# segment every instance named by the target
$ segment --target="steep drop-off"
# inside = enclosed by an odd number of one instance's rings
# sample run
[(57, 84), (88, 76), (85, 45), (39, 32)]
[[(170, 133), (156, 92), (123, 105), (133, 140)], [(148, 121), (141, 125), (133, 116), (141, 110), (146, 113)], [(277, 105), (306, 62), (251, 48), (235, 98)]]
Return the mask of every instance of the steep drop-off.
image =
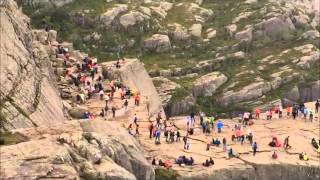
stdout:
[(47, 125), (58, 122), (64, 121), (63, 108), (62, 103), (50, 77), (50, 67), (48, 66), (49, 56), (50, 56), (41, 44), (33, 39), (32, 31), (29, 26), (29, 18), (20, 11), (14, 2), (10, 1), (1, 1), (1, 35), (1, 52), (0, 58), (1, 69), (0, 73), (1, 81), (1, 130), (30, 127), (34, 126)]

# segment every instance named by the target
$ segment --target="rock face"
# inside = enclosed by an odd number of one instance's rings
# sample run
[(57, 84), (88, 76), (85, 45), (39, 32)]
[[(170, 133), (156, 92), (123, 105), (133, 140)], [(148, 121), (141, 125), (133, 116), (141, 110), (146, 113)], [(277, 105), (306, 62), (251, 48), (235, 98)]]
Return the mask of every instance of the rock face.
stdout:
[(219, 72), (212, 72), (201, 77), (194, 82), (192, 91), (193, 95), (194, 96), (196, 97), (200, 95), (207, 96), (211, 96), (220, 86), (226, 82), (228, 78), (223, 74)]
[[(64, 117), (62, 109), (62, 103), (56, 90), (52, 84), (51, 69), (44, 65), (48, 62), (50, 54), (39, 42), (33, 40), (33, 36), (29, 27), (29, 18), (24, 15), (13, 1), (5, 1), (1, 6), (1, 59), (1, 70), (0, 74), (1, 82), (1, 129), (11, 129), (20, 128), (43, 125), (49, 125), (58, 122), (64, 121)], [(54, 40), (55, 36), (53, 32), (49, 32), (50, 36), (45, 33), (47, 38), (42, 38), (41, 41), (47, 39)]]
[(320, 80), (319, 80), (312, 83), (308, 86), (296, 86), (291, 89), (291, 90), (284, 94), (284, 97), (282, 98), (282, 102), (285, 106), (288, 105), (292, 105), (293, 103), (306, 102), (315, 101), (318, 99), (320, 99)]
[(178, 84), (164, 77), (160, 76), (161, 77), (157, 77), (153, 78), (153, 81), (156, 87), (156, 89), (160, 97), (162, 104), (163, 107), (165, 107), (169, 102), (172, 96), (172, 94), (177, 88), (181, 88), (182, 87)]
[(125, 130), (113, 124), (96, 119), (95, 121), (71, 121), (67, 123), (58, 124), (48, 127), (21, 129), (15, 132), (20, 134), (27, 138), (28, 140), (17, 145), (12, 145), (1, 147), (1, 179), (47, 178), (56, 179), (60, 178), (65, 179), (77, 179), (81, 178), (88, 179), (134, 180), (153, 180), (155, 176), (153, 168), (142, 155), (142, 151), (133, 137), (128, 134)]
[(112, 74), (110, 75), (114, 77), (114, 79), (119, 79), (130, 88), (134, 88), (144, 96), (148, 97), (148, 100), (150, 104), (150, 114), (152, 115), (156, 115), (162, 108), (161, 102), (158, 94), (149, 75), (148, 74), (143, 65), (139, 60), (135, 59), (128, 59), (126, 60), (126, 64), (123, 68), (113, 70), (110, 72), (108, 68), (110, 64), (111, 63), (102, 63), (101, 65), (105, 74)]
[(148, 39), (144, 40), (143, 45), (142, 45), (144, 49), (157, 52), (163, 52), (167, 51), (171, 49), (171, 45), (169, 37), (166, 35), (159, 34), (155, 34), (151, 36), (153, 37), (147, 38)]

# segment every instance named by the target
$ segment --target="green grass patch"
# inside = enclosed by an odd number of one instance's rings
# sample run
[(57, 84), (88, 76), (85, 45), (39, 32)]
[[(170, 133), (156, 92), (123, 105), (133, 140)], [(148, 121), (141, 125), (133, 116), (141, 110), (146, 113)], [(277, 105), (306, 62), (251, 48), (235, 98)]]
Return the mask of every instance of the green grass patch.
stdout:
[(178, 180), (176, 179), (180, 176), (178, 172), (172, 169), (168, 169), (158, 168), (156, 169), (155, 170), (155, 180)]
[(27, 141), (29, 139), (24, 136), (18, 133), (13, 133), (8, 131), (6, 132), (0, 132), (0, 146), (16, 144)]

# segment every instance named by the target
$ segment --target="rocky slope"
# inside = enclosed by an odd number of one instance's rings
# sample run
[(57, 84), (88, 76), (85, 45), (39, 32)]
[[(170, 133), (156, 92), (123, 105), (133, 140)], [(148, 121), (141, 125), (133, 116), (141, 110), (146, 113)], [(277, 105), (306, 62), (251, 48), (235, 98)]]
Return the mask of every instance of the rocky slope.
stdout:
[[(40, 42), (36, 40), (30, 28), (29, 22), (29, 18), (20, 11), (15, 3), (11, 1), (1, 1), (1, 63), (1, 89), (1, 130), (6, 130), (11, 129), (54, 124), (52, 123), (61, 122), (65, 120), (63, 112), (63, 105), (56, 88), (54, 86), (54, 80), (52, 76), (52, 70), (48, 65), (51, 54)], [(49, 34), (55, 37), (56, 34)]]
[[(58, 30), (64, 40), (73, 41), (76, 47), (98, 56), (100, 61), (115, 59), (120, 56), (131, 57), (139, 57), (153, 77), (165, 77), (179, 86), (167, 93), (158, 92), (166, 96), (161, 98), (168, 114), (173, 115), (185, 113), (193, 109), (200, 109), (208, 111), (207, 105), (222, 112), (238, 110), (243, 110), (243, 103), (248, 108), (252, 106), (253, 102), (257, 105), (267, 103), (284, 96), (284, 92), (296, 86), (309, 88), (320, 78), (319, 67), (319, 9), (317, 0), (293, 0), (285, 1), (263, 0), (229, 0), (225, 1), (215, 0), (200, 0), (160, 1), (138, 0), (112, 0), (108, 1), (100, 0), (92, 2), (88, 0), (77, 0), (56, 8), (49, 8), (35, 12), (29, 5), (22, 4), (26, 12), (31, 16), (32, 24), (37, 27), (48, 26)], [(207, 93), (203, 88), (195, 97), (193, 88), (198, 78), (215, 71), (227, 77), (227, 81), (217, 87), (214, 92)], [(313, 92), (314, 96), (311, 100), (318, 99), (317, 92)], [(259, 83), (266, 84), (263, 88)], [(156, 85), (161, 86), (160, 80)], [(310, 50), (303, 50), (304, 46)]]
[(143, 155), (141, 149), (134, 138), (127, 133), (124, 129), (115, 125), (99, 120), (85, 122), (73, 121), (60, 124), (56, 124), (49, 127), (43, 127), (22, 129), (13, 131), (15, 133), (24, 136), (27, 140), (16, 145), (5, 146), (1, 147), (1, 179), (36, 179), (40, 178), (51, 179), (80, 179), (80, 177), (86, 179), (100, 179), (121, 180), (149, 180), (154, 179), (154, 171)]

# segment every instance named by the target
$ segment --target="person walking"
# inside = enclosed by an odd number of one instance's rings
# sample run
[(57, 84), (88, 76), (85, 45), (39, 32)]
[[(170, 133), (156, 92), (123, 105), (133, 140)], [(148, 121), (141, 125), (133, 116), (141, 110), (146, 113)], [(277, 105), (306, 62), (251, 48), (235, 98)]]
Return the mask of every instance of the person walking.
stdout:
[(254, 157), (257, 151), (257, 149), (258, 147), (256, 142), (254, 142), (254, 144), (252, 146), (253, 151), (253, 155)]

